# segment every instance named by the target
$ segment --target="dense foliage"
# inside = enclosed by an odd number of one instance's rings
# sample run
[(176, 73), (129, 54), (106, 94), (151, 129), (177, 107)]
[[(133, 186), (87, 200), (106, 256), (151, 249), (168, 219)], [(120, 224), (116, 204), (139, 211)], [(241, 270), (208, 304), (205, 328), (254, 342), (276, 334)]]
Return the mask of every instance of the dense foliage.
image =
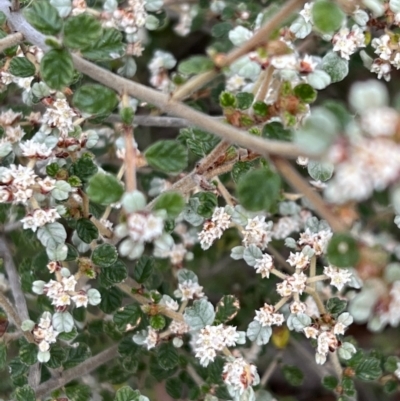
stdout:
[(399, 98), (395, 88), (400, 67), (400, 0), (239, 1), (235, 0), (34, 0), (27, 2), (0, 0), (0, 257), (0, 399), (18, 401), (53, 400), (63, 401), (230, 400), (236, 401), (309, 400), (389, 400), (398, 391), (400, 378), (399, 326), (400, 322), (400, 133)]

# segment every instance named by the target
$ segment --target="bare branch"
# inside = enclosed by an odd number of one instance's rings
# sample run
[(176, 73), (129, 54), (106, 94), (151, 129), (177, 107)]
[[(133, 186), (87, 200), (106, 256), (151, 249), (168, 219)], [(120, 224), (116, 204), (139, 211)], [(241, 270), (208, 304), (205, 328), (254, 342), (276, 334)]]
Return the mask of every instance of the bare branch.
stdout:
[[(264, 139), (253, 135), (213, 119), (203, 113), (197, 111), (177, 101), (171, 100), (169, 96), (160, 92), (114, 74), (88, 61), (83, 59), (74, 53), (72, 56), (75, 68), (100, 83), (112, 88), (121, 94), (126, 93), (156, 106), (165, 112), (178, 117), (185, 118), (195, 125), (222, 138), (228, 142), (237, 144), (265, 156), (269, 154), (275, 154), (293, 158), (300, 156), (311, 156), (309, 152), (301, 150), (294, 144), (280, 141), (273, 141)], [(0, 10), (4, 12), (12, 26), (17, 30), (23, 33), (27, 40), (46, 51), (50, 48), (44, 42), (45, 37), (31, 26), (27, 22), (19, 12), (10, 13), (8, 1), (0, 0)]]
[(104, 364), (117, 357), (118, 353), (118, 343), (108, 349), (88, 359), (79, 365), (73, 368), (66, 370), (62, 373), (60, 377), (53, 378), (39, 385), (36, 391), (36, 397), (40, 398), (44, 396), (50, 392), (63, 386), (75, 379), (80, 378), (84, 376)]
[(6, 49), (10, 47), (14, 46), (18, 44), (22, 41), (24, 37), (22, 33), (18, 32), (13, 34), (12, 34), (0, 39), (0, 52), (2, 52)]

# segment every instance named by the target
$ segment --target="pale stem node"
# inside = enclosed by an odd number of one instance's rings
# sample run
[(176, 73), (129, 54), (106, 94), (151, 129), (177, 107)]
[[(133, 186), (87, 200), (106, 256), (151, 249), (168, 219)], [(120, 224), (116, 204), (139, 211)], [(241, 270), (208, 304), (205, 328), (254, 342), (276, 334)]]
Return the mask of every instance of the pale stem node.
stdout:
[(0, 40), (0, 52), (2, 52), (8, 48), (17, 45), (24, 40), (24, 36), (22, 33), (18, 32), (16, 33), (7, 35), (7, 36), (1, 39)]
[(289, 301), (290, 297), (284, 297), (278, 301), (279, 302), (274, 305), (274, 311), (276, 312)]
[(283, 355), (283, 351), (281, 350), (276, 354), (266, 370), (262, 376), (260, 380), (260, 388), (264, 388), (268, 381), (271, 376), (275, 370), (279, 362)]
[(312, 296), (317, 306), (319, 313), (322, 315), (326, 313), (326, 310), (324, 305), (318, 293), (315, 289), (312, 288), (307, 286), (305, 290), (305, 292)]
[(308, 281), (308, 280), (312, 279), (311, 280), (316, 276), (316, 263), (317, 259), (315, 255), (313, 255), (310, 261), (309, 275), (309, 279), (307, 279), (307, 282), (308, 282), (312, 285), (309, 286), (315, 290), (315, 281)]

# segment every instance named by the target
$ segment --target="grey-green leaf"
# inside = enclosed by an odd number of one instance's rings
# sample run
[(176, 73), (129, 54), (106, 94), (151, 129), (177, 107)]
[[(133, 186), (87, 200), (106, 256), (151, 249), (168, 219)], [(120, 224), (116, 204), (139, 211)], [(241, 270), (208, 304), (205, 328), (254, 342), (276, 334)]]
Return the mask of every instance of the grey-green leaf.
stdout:
[(35, 67), (33, 63), (29, 61), (26, 57), (15, 57), (10, 61), (9, 71), (12, 75), (20, 77), (29, 77), (34, 75), (35, 73)]
[(153, 168), (169, 173), (179, 173), (187, 166), (188, 160), (188, 156), (186, 148), (178, 142), (173, 140), (161, 140), (150, 146), (145, 152), (145, 156), (148, 163)]
[(100, 22), (94, 17), (86, 13), (83, 13), (76, 16), (72, 16), (68, 18), (65, 22), (64, 27), (64, 36), (63, 41), (66, 46), (79, 49), (84, 48), (100, 39), (102, 35), (102, 30)]

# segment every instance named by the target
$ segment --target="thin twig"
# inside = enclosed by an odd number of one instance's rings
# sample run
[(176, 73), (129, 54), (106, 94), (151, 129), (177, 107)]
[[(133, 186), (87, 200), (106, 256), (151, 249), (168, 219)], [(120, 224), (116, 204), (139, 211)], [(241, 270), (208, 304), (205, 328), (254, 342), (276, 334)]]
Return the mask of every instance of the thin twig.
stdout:
[(262, 376), (260, 380), (260, 388), (264, 388), (268, 381), (271, 376), (275, 370), (279, 362), (283, 355), (283, 351), (281, 350), (276, 354), (266, 370)]
[(0, 40), (0, 52), (2, 52), (6, 49), (19, 44), (19, 43), (23, 41), (24, 37), (22, 33), (18, 32), (16, 33), (10, 34)]
[(272, 79), (273, 73), (275, 69), (271, 64), (270, 66), (268, 66), (264, 74), (264, 77), (258, 90), (257, 93), (255, 100), (258, 101), (264, 101), (267, 95)]
[(224, 57), (223, 57), (216, 63), (219, 68), (231, 65), (235, 61), (241, 57), (254, 50), (258, 47), (266, 43), (273, 32), (299, 8), (308, 0), (291, 0), (281, 7), (277, 13), (262, 27), (255, 33), (253, 37), (238, 48), (234, 49)]
[(295, 190), (303, 194), (311, 203), (314, 207), (317, 214), (328, 222), (333, 231), (338, 232), (346, 230), (346, 227), (339, 217), (334, 214), (327, 206), (321, 197), (307, 182), (296, 170), (289, 162), (281, 157), (273, 156), (270, 158), (274, 163), (277, 170)]
[(197, 90), (201, 88), (214, 79), (218, 75), (218, 71), (214, 70), (211, 70), (195, 76), (187, 81), (187, 82), (176, 90), (172, 97), (172, 100), (183, 100), (185, 99)]
[[(158, 91), (119, 76), (88, 61), (75, 54), (72, 54), (73, 61), (75, 68), (79, 71), (100, 83), (115, 90), (120, 94), (125, 93), (154, 105), (165, 112), (174, 116), (185, 118), (195, 125), (222, 138), (228, 142), (237, 144), (265, 156), (269, 154), (275, 154), (293, 158), (300, 156), (312, 156), (309, 152), (300, 150), (296, 145), (288, 142), (267, 140), (250, 134), (246, 132), (211, 118), (205, 114), (197, 111), (192, 108), (181, 103), (173, 100), (168, 96)], [(9, 6), (9, 2), (5, 0), (0, 0), (0, 11), (4, 12), (13, 28), (23, 33), (26, 39), (43, 50), (48, 52), (49, 48), (45, 43), (45, 36), (38, 32), (30, 25), (27, 22), (19, 12), (10, 13)], [(312, 155), (315, 160), (316, 155)]]
[(136, 151), (133, 144), (133, 126), (123, 126), (125, 142), (125, 163), (126, 167), (125, 172), (125, 180), (126, 188), (127, 192), (133, 192), (136, 188)]
[(202, 174), (211, 168), (217, 159), (222, 155), (223, 155), (230, 145), (227, 141), (222, 141), (217, 144), (217, 145), (200, 163), (197, 167), (196, 169), (196, 173), (201, 175)]
[(80, 378), (84, 376), (104, 364), (117, 357), (118, 353), (118, 343), (108, 349), (88, 359), (77, 366), (73, 368), (66, 370), (62, 373), (60, 377), (53, 378), (39, 385), (36, 391), (36, 398), (40, 398), (53, 391), (65, 385), (75, 379)]

